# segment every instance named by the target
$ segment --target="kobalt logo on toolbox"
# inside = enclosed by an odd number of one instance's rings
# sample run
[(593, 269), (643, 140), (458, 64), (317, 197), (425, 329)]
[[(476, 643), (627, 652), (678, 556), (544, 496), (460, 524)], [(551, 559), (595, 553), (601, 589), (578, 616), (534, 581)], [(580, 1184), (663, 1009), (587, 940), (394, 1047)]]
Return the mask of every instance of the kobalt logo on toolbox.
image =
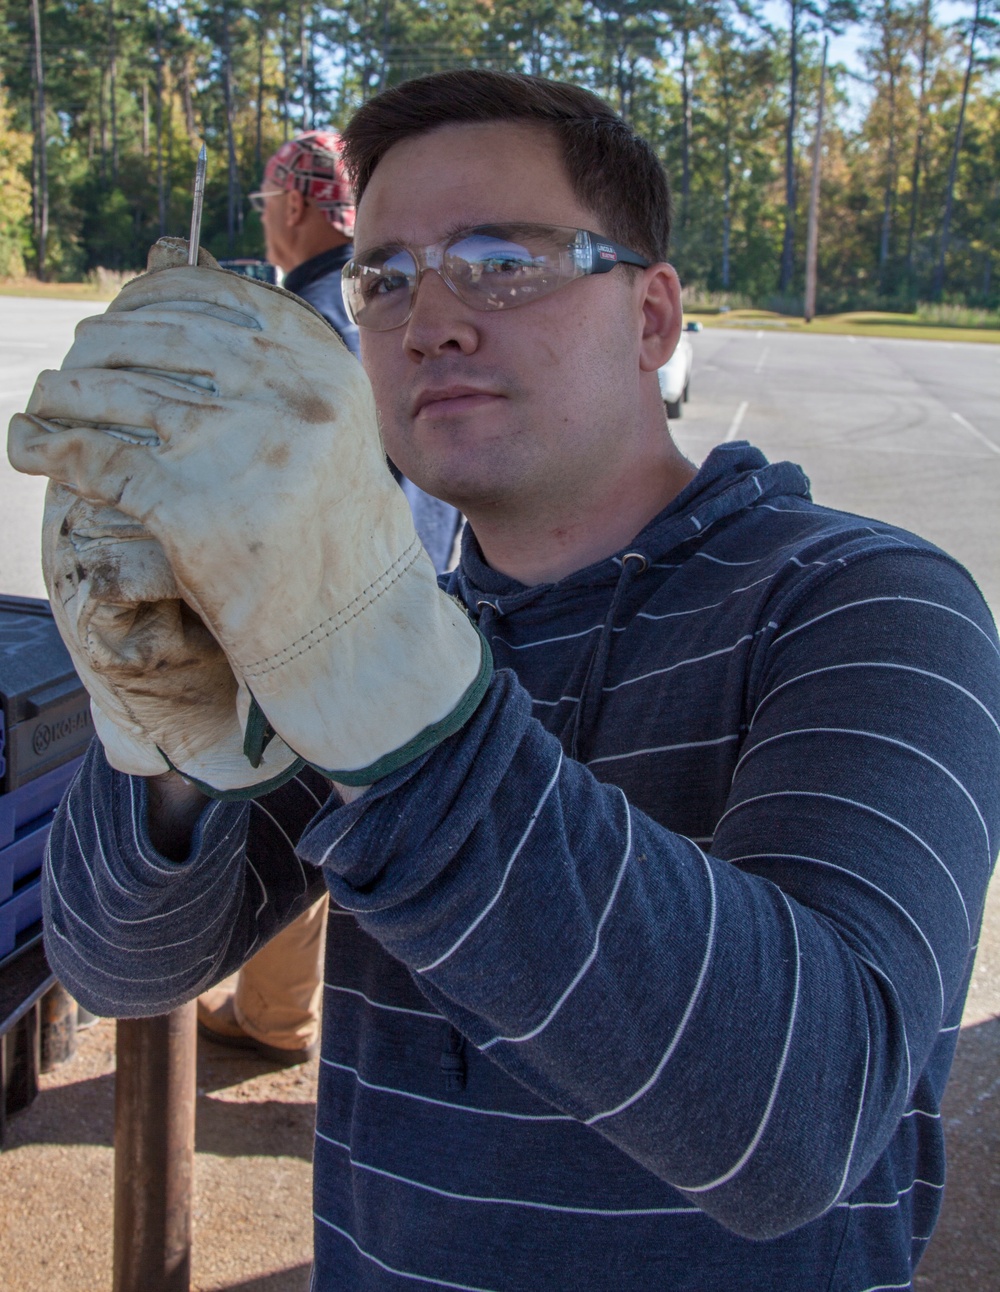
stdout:
[(32, 748), (36, 754), (42, 755), (55, 743), (76, 735), (88, 727), (90, 720), (89, 709), (85, 708), (75, 713), (51, 722), (42, 722), (36, 728), (32, 737)]

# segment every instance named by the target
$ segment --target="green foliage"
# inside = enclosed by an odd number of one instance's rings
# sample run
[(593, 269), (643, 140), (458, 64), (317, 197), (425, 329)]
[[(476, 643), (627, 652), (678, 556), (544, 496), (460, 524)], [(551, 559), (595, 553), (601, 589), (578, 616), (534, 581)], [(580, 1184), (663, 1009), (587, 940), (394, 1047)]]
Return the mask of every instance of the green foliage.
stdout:
[[(802, 296), (807, 187), (818, 94), (821, 33), (859, 21), (867, 86), (836, 66), (828, 70), (819, 239), (819, 307), (828, 311), (860, 307), (912, 309), (931, 294), (948, 190), (953, 196), (943, 299), (955, 306), (995, 311), (1000, 303), (1000, 120), (994, 63), (997, 0), (980, 0), (976, 50), (965, 93), (971, 25), (941, 26), (926, 0), (788, 0), (782, 26), (759, 0), (342, 0), (337, 6), (305, 0), (290, 8), (269, 0), (247, 5), (230, 0), (41, 0), (48, 182), (47, 276), (79, 279), (101, 268), (120, 275), (143, 267), (148, 246), (161, 233), (186, 234), (195, 154), (203, 139), (211, 156), (202, 241), (216, 256), (263, 254), (262, 230), (245, 197), (259, 185), (264, 161), (283, 139), (303, 128), (340, 125), (374, 92), (412, 76), (455, 65), (492, 67), (571, 79), (605, 96), (656, 147), (672, 178), (675, 196), (674, 258), (683, 279), (701, 299), (768, 302), (778, 297), (786, 219), (791, 219), (792, 268), (779, 304), (791, 310)], [(0, 0), (0, 275), (36, 264), (40, 200), (31, 7), (22, 0)], [(791, 161), (797, 200), (788, 205), (787, 133), (794, 103)], [(948, 170), (961, 115), (964, 128), (953, 181)]]
[(30, 166), (32, 146), (30, 135), (14, 127), (6, 93), (0, 85), (0, 208), (0, 278), (22, 276), (25, 271), (24, 259), (30, 247), (31, 186), (24, 173)]

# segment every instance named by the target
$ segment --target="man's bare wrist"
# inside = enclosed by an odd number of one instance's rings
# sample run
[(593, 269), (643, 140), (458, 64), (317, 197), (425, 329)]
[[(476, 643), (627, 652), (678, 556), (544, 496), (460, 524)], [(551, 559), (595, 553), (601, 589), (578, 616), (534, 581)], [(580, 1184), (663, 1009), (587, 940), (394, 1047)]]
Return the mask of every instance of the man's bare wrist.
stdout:
[(147, 827), (151, 842), (162, 855), (173, 861), (183, 861), (188, 857), (195, 825), (210, 799), (177, 772), (168, 772), (147, 779), (148, 803)]
[(371, 787), (370, 785), (354, 786), (348, 786), (332, 780), (331, 783), (342, 799), (344, 804), (346, 805), (361, 797)]

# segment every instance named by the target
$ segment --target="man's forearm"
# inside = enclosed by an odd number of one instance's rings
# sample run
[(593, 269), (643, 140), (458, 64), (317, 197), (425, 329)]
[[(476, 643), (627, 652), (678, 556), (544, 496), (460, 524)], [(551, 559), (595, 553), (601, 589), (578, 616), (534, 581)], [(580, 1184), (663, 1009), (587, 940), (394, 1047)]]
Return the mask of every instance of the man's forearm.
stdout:
[(148, 812), (147, 825), (150, 839), (156, 849), (164, 856), (173, 861), (183, 861), (189, 856), (194, 828), (204, 808), (211, 800), (176, 771), (148, 778)]

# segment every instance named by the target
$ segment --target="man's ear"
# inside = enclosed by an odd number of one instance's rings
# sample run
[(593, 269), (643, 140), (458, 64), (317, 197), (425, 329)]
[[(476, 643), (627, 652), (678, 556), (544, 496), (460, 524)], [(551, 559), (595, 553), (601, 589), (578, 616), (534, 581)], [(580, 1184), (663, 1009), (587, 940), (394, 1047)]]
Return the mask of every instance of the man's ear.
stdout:
[(288, 227), (294, 227), (300, 224), (303, 220), (306, 208), (306, 202), (303, 194), (296, 189), (288, 190), (285, 206), (285, 222)]
[(667, 362), (677, 345), (682, 325), (681, 291), (678, 276), (672, 266), (661, 261), (644, 270), (641, 281), (643, 286), (642, 305), (643, 327), (640, 356), (640, 370), (653, 372)]

